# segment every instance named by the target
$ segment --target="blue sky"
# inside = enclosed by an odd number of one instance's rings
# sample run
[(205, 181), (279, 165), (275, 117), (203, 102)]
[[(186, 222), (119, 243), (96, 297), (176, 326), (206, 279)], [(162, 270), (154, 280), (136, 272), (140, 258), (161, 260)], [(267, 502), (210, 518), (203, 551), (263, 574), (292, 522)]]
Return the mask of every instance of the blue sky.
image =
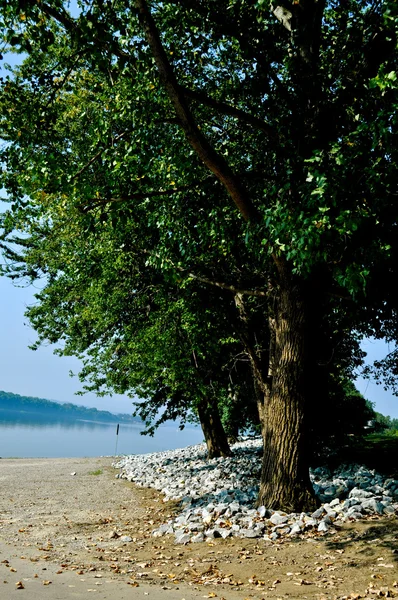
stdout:
[(4, 277), (0, 277), (0, 390), (28, 396), (38, 397), (65, 402), (72, 402), (78, 404), (119, 413), (131, 413), (133, 409), (131, 399), (124, 396), (115, 395), (111, 398), (98, 398), (93, 394), (87, 394), (82, 397), (73, 395), (82, 387), (77, 377), (70, 377), (69, 371), (78, 372), (80, 364), (78, 360), (72, 357), (60, 357), (53, 354), (53, 347), (45, 346), (36, 351), (29, 350), (28, 346), (36, 340), (36, 335), (24, 315), (26, 306), (33, 303), (35, 290), (32, 286), (23, 288), (15, 287), (11, 281)]

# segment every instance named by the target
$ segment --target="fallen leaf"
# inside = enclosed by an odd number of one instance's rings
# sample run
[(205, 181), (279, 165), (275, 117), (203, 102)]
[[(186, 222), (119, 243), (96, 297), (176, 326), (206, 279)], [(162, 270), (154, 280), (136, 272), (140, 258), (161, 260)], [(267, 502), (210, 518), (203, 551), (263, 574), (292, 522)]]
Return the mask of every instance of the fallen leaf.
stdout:
[(42, 584), (43, 582), (43, 586), (44, 585), (46, 586), (51, 584), (52, 582), (49, 580), (43, 580)]
[(16, 589), (25, 589), (23, 583), (20, 581), (19, 581), (14, 585), (16, 585)]

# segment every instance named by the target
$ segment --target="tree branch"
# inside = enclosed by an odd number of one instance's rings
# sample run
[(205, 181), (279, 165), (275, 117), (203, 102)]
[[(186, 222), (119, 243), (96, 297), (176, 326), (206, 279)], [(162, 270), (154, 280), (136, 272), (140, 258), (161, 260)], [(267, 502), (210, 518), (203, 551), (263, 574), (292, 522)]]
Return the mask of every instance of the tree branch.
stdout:
[(200, 282), (232, 292), (234, 295), (239, 294), (242, 296), (248, 296), (265, 297), (269, 295), (269, 292), (261, 289), (251, 289), (253, 290), (239, 288), (234, 285), (210, 279), (188, 271), (182, 267), (175, 264), (171, 259), (160, 257), (160, 255), (144, 249), (142, 253), (158, 258), (171, 265), (174, 269), (183, 274), (189, 279), (193, 279)]
[(218, 154), (200, 131), (186, 102), (184, 94), (177, 81), (174, 72), (164, 49), (155, 23), (145, 0), (136, 0), (136, 4), (147, 41), (151, 49), (162, 82), (174, 107), (176, 113), (187, 140), (200, 159), (207, 167), (222, 183), (233, 200), (240, 213), (245, 221), (256, 221), (258, 217), (257, 212), (240, 182), (222, 155)]
[(266, 133), (271, 138), (276, 139), (276, 135), (273, 127), (263, 120), (240, 109), (233, 107), (228, 104), (214, 99), (202, 92), (183, 87), (181, 90), (185, 96), (215, 109), (223, 113), (234, 117), (243, 122), (245, 122)]
[(148, 192), (139, 192), (131, 194), (127, 196), (123, 196), (116, 198), (96, 198), (86, 201), (89, 203), (78, 207), (82, 212), (86, 213), (95, 208), (101, 206), (105, 206), (109, 204), (139, 200), (147, 198), (165, 196), (171, 196), (177, 192), (192, 190), (207, 182), (211, 179), (210, 177), (201, 181), (193, 182), (193, 184), (177, 187), (175, 186), (168, 190), (159, 190)]
[[(81, 31), (77, 20), (71, 18), (69, 14), (62, 9), (56, 9), (45, 3), (39, 3), (40, 8), (46, 15), (51, 17), (64, 26), (67, 31), (74, 32)], [(92, 40), (99, 46), (107, 49), (117, 56), (121, 57), (131, 62), (132, 58), (130, 54), (125, 52), (119, 47), (114, 44), (110, 48), (109, 42), (105, 41), (96, 35)]]
[[(216, 176), (222, 183), (233, 200), (240, 213), (245, 221), (255, 221), (259, 218), (257, 211), (250, 200), (239, 179), (233, 172), (222, 155), (218, 154), (205, 137), (200, 131), (186, 103), (184, 94), (179, 86), (163, 46), (155, 23), (145, 0), (136, 0), (136, 5), (143, 28), (162, 81), (173, 105), (179, 121), (188, 141), (200, 159)], [(79, 27), (76, 21), (72, 19), (65, 11), (55, 9), (44, 2), (41, 7), (44, 13), (58, 21), (69, 31), (77, 31)], [(112, 45), (111, 48), (99, 38), (94, 38), (95, 43), (102, 47), (106, 46), (116, 55), (131, 61), (131, 55)], [(100, 156), (101, 151), (78, 173), (74, 177), (79, 175)]]
[(194, 279), (203, 283), (217, 287), (231, 292), (235, 295), (245, 296), (262, 297), (267, 297), (270, 292), (259, 289), (245, 289), (237, 288), (236, 286), (222, 282), (212, 280), (189, 272), (187, 274), (189, 278)]
[[(104, 147), (95, 154), (82, 168), (69, 179), (69, 183), (73, 181), (77, 178), (93, 164), (102, 154), (105, 150), (106, 148)], [(112, 140), (112, 144), (122, 138), (126, 133), (127, 132), (122, 132), (122, 133), (118, 135), (114, 138)]]

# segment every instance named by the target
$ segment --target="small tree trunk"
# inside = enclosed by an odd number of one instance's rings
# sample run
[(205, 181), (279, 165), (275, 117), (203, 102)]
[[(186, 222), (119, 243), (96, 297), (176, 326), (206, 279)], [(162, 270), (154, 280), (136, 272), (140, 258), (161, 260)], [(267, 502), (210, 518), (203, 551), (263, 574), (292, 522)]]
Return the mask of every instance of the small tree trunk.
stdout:
[(272, 509), (278, 509), (292, 512), (311, 511), (317, 506), (309, 476), (309, 466), (305, 435), (305, 416), (306, 400), (310, 381), (309, 374), (309, 342), (311, 338), (309, 334), (305, 297), (291, 279), (283, 277), (279, 292), (274, 325), (274, 355), (270, 393), (265, 395), (261, 413), (264, 448), (258, 503)]
[(198, 406), (198, 415), (207, 446), (208, 454), (208, 458), (216, 458), (222, 456), (229, 456), (232, 454), (225, 431), (222, 424), (216, 402), (201, 400)]

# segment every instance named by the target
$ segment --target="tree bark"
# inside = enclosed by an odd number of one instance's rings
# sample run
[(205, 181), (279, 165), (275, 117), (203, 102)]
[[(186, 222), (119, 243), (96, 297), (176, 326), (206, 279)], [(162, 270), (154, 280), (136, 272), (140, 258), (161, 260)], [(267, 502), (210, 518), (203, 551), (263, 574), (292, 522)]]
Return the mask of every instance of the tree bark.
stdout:
[(306, 300), (307, 295), (300, 285), (284, 275), (281, 280), (274, 320), (274, 360), (270, 393), (265, 395), (260, 417), (262, 421), (264, 447), (258, 504), (271, 509), (277, 509), (292, 512), (311, 511), (317, 506), (309, 475), (309, 455), (306, 440), (306, 430), (305, 413), (310, 384), (311, 349), (309, 347), (310, 316)]
[(267, 353), (263, 352), (261, 357), (254, 349), (254, 338), (250, 321), (245, 309), (243, 298), (240, 294), (235, 296), (235, 302), (239, 312), (241, 325), (240, 335), (251, 363), (263, 440), (263, 455), (259, 494), (257, 504), (268, 508), (290, 512), (312, 511), (317, 506), (309, 476), (309, 456), (306, 440), (306, 423), (304, 417), (310, 397), (310, 377), (316, 337), (313, 332), (313, 326), (316, 321), (313, 298), (310, 303), (309, 284), (304, 285), (294, 280), (285, 261), (276, 257), (275, 260), (279, 276), (279, 284), (275, 298), (273, 314), (267, 315), (269, 330)]
[(201, 400), (198, 406), (198, 414), (207, 447), (209, 459), (213, 458), (230, 456), (232, 454), (224, 428), (221, 421), (217, 405), (215, 402), (205, 400)]

